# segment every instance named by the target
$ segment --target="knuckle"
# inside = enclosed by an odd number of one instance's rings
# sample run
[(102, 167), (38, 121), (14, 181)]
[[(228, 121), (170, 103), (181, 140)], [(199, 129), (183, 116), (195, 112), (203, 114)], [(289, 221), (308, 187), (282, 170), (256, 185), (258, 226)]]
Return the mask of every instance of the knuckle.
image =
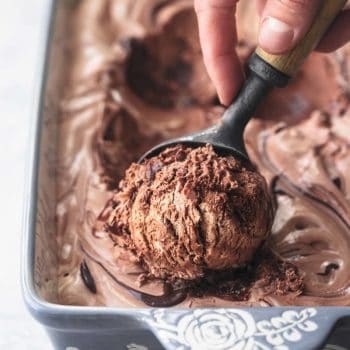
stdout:
[(201, 12), (203, 8), (203, 0), (194, 0), (194, 8), (197, 13)]
[(228, 10), (234, 7), (235, 5), (239, 0), (194, 0), (194, 8), (197, 13), (199, 13), (205, 11)]
[(306, 0), (277, 0), (280, 4), (288, 10), (292, 12), (299, 13), (303, 11), (308, 10), (311, 6), (313, 2), (314, 1)]

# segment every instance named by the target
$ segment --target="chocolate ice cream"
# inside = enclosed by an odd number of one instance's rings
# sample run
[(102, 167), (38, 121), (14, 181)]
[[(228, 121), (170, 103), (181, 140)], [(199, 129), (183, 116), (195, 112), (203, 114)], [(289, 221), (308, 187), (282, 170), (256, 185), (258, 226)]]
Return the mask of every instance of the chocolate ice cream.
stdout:
[[(349, 93), (350, 51), (348, 47), (328, 55), (312, 54), (286, 89), (275, 90), (247, 127), (245, 138), (249, 155), (258, 170), (267, 180), (269, 192), (277, 209), (271, 233), (250, 261), (243, 266), (220, 271), (203, 268), (204, 276), (191, 280), (150, 277), (146, 260), (142, 262), (136, 250), (129, 249), (134, 242), (127, 234), (118, 236), (102, 227), (96, 227), (96, 222), (104, 223), (113, 217), (113, 205), (108, 205), (101, 216), (101, 210), (123, 193), (127, 188), (116, 194), (117, 185), (127, 168), (152, 146), (163, 140), (190, 133), (213, 125), (223, 113), (223, 108), (217, 104), (213, 87), (205, 71), (199, 50), (197, 27), (192, 0), (90, 0), (80, 2), (72, 8), (70, 35), (59, 39), (69, 62), (66, 69), (62, 110), (58, 118), (57, 201), (57, 240), (59, 248), (58, 299), (62, 304), (128, 307), (163, 306), (196, 307), (220, 307), (286, 305), (350, 305), (350, 199), (349, 168), (350, 102)], [(238, 23), (239, 55), (245, 59), (255, 46), (256, 25), (253, 2), (243, 0), (239, 5)], [(143, 187), (158, 191), (153, 181), (164, 172), (160, 168), (154, 173), (149, 171)], [(156, 218), (135, 213), (120, 221), (126, 223), (131, 217), (136, 225), (142, 225), (141, 218)], [(167, 234), (169, 226), (162, 220), (156, 230)], [(196, 239), (199, 231), (193, 224), (180, 226), (192, 228)], [(193, 251), (211, 245), (203, 240)], [(211, 255), (207, 255), (208, 263), (220, 263)], [(176, 52), (179, 62), (171, 55), (167, 55), (166, 50)], [(165, 192), (160, 198), (169, 202), (169, 193)], [(179, 246), (174, 245), (175, 253), (182, 256)], [(156, 69), (150, 69), (151, 61), (158, 62)], [(149, 202), (142, 210), (155, 209)], [(217, 207), (211, 206), (212, 212), (218, 216)], [(151, 249), (147, 248), (142, 254), (149, 256)], [(134, 86), (142, 78), (143, 86)], [(154, 95), (154, 86), (162, 86)], [(173, 28), (187, 28), (177, 32)], [(184, 186), (180, 197), (184, 198)], [(209, 176), (219, 176), (218, 172)], [(196, 199), (196, 191), (191, 206)]]
[(101, 216), (98, 226), (110, 233), (113, 241), (119, 246), (134, 252), (137, 257), (151, 276), (170, 279), (180, 278), (191, 280), (204, 276), (207, 270), (225, 270), (241, 266), (250, 261), (257, 249), (270, 233), (273, 217), (272, 202), (264, 178), (255, 171), (251, 165), (231, 156), (226, 157), (218, 156), (210, 145), (193, 149), (179, 145), (163, 151), (159, 156), (147, 160), (140, 164), (134, 164), (127, 170), (125, 179), (121, 181), (120, 188)]

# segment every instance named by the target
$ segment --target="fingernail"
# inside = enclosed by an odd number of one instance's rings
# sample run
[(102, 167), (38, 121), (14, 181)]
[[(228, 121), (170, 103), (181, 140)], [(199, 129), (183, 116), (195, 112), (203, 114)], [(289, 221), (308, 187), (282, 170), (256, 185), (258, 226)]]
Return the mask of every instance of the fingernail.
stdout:
[(273, 54), (282, 53), (286, 51), (291, 48), (292, 43), (294, 35), (293, 28), (287, 24), (275, 18), (271, 17), (266, 17), (262, 22), (260, 29), (259, 38), (259, 45), (265, 50)]
[(221, 105), (226, 106), (230, 105), (229, 104), (225, 98), (219, 94), (218, 93), (218, 98)]

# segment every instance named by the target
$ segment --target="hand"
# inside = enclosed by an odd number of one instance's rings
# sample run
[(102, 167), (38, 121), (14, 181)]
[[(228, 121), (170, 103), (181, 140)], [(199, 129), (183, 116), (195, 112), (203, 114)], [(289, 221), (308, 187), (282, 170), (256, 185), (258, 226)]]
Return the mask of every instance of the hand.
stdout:
[[(215, 85), (219, 97), (222, 104), (229, 105), (238, 91), (244, 79), (243, 70), (236, 51), (237, 36), (236, 32), (235, 13), (237, 0), (194, 0), (195, 8), (198, 19), (199, 31), (204, 60), (210, 77)], [(258, 11), (260, 15), (260, 27), (258, 39), (258, 44), (266, 51), (272, 54), (281, 54), (291, 50), (305, 34), (310, 26), (320, 4), (321, 0), (257, 0)], [(350, 8), (341, 12), (336, 21), (319, 44), (318, 49), (325, 52), (332, 51), (346, 43), (350, 38)]]

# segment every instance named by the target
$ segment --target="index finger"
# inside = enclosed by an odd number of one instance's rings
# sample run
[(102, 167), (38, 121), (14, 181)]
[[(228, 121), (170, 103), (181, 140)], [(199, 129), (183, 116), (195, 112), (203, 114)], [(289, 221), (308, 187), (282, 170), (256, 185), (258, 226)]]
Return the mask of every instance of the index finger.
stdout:
[(243, 81), (243, 70), (235, 48), (237, 40), (235, 21), (235, 12), (237, 0), (195, 0), (194, 2), (198, 20), (199, 32), (204, 61), (209, 75), (215, 86), (221, 102), (225, 105), (229, 105), (239, 89)]

